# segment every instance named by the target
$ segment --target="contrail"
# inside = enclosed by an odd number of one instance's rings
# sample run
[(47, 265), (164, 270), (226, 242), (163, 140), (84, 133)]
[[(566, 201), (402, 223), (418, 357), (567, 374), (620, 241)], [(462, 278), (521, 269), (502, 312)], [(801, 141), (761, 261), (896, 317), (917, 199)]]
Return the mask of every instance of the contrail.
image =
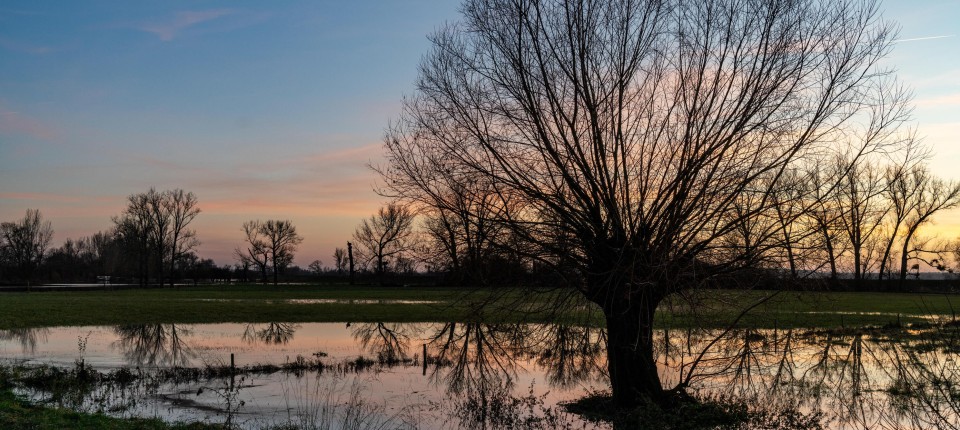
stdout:
[(903, 39), (894, 40), (892, 43), (906, 42), (938, 39), (954, 37), (956, 35), (941, 35), (939, 36), (935, 36), (923, 37)]

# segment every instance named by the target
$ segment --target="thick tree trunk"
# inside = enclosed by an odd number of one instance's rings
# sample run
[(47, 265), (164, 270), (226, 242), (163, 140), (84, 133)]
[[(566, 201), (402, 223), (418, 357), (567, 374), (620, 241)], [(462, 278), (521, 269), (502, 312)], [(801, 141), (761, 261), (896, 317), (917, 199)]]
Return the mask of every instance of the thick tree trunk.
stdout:
[(175, 268), (177, 253), (177, 244), (179, 240), (179, 236), (175, 234), (172, 239), (171, 252), (171, 260), (169, 266), (169, 286), (173, 289), (175, 286), (175, 282), (174, 278)]
[(852, 248), (853, 253), (854, 257), (854, 279), (859, 287), (859, 282), (862, 278), (861, 263), (861, 248), (859, 244), (855, 244)]
[(908, 262), (909, 245), (911, 238), (912, 240), (913, 229), (909, 230), (904, 238), (901, 253), (901, 263), (898, 288), (902, 291), (904, 288), (908, 270), (907, 266)]
[(277, 262), (278, 264), (278, 260), (276, 257), (276, 251), (274, 251), (273, 254), (272, 265), (273, 263), (273, 285), (276, 286), (278, 285), (278, 274), (279, 268)]
[(663, 405), (665, 398), (664, 391), (662, 387), (653, 353), (653, 317), (659, 301), (645, 301), (641, 303), (614, 303), (605, 309), (608, 341), (607, 349), (608, 369), (614, 400), (618, 406), (626, 408), (634, 407), (645, 401), (651, 401)]
[(837, 268), (836, 263), (836, 257), (834, 251), (832, 240), (831, 241), (829, 230), (825, 224), (820, 225), (822, 231), (824, 235), (824, 242), (828, 255), (828, 259), (830, 267), (830, 279), (835, 280), (838, 278)]
[(163, 255), (163, 249), (159, 250), (158, 249), (157, 268), (157, 277), (158, 275), (157, 284), (162, 288), (164, 284), (163, 271), (164, 266)]

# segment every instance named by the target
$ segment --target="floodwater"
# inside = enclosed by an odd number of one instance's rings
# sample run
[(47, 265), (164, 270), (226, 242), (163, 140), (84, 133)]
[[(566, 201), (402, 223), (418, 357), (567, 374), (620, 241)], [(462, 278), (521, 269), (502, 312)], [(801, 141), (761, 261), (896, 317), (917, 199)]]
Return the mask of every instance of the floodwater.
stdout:
[[(147, 373), (173, 368), (216, 368), (229, 366), (232, 360), (238, 370), (236, 377), (148, 379), (147, 386), (126, 387), (127, 392), (94, 392), (74, 407), (126, 416), (159, 417), (172, 421), (229, 422), (242, 429), (326, 419), (324, 413), (336, 421), (343, 411), (332, 409), (361, 400), (371, 423), (387, 423), (384, 428), (461, 428), (460, 418), (473, 421), (472, 410), (464, 408), (473, 393), (503, 397), (506, 393), (525, 398), (528, 405), (544, 409), (606, 387), (600, 367), (595, 366), (582, 372), (575, 381), (560, 381), (532, 356), (519, 356), (516, 342), (531, 341), (523, 326), (475, 324), (317, 323), (264, 323), (260, 324), (160, 324), (107, 327), (65, 327), (0, 332), (0, 364), (49, 365), (70, 368), (82, 359), (84, 364), (104, 373), (124, 368)], [(578, 428), (595, 426), (566, 413), (562, 420)], [(598, 345), (599, 329), (576, 329)], [(48, 392), (21, 390), (38, 401), (49, 400)], [(258, 371), (265, 364), (289, 369)], [(424, 367), (423, 353), (426, 348), (429, 357)], [(459, 408), (462, 417), (452, 416)]]
[[(141, 377), (140, 383), (108, 384), (72, 399), (71, 407), (121, 416), (158, 416), (168, 420), (226, 422), (241, 428), (260, 428), (285, 424), (337, 428), (349, 417), (365, 420), (361, 428), (503, 428), (509, 422), (526, 422), (525, 428), (610, 428), (564, 412), (558, 405), (610, 387), (605, 376), (605, 335), (601, 329), (559, 325), (394, 323), (264, 323), (186, 325), (162, 324), (109, 327), (77, 327), (0, 331), (0, 364), (75, 368), (78, 362), (107, 374), (124, 368)], [(960, 428), (960, 371), (956, 358), (960, 348), (960, 332), (954, 323), (927, 323), (905, 328), (829, 331), (797, 330), (747, 330), (734, 331), (658, 330), (655, 350), (664, 387), (683, 384), (697, 396), (739, 400), (776, 416), (789, 416), (797, 422), (833, 429), (877, 429)], [(54, 401), (51, 392), (22, 386), (19, 391), (39, 401)], [(172, 368), (222, 369), (195, 373), (163, 373)], [(236, 370), (231, 378), (228, 371), (232, 356)]]

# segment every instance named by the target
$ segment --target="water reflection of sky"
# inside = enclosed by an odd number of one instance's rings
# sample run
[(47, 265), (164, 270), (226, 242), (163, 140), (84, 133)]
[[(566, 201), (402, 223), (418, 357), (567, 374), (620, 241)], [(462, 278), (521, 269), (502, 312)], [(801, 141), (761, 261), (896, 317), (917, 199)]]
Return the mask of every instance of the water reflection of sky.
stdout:
[[(547, 408), (606, 387), (604, 334), (601, 329), (558, 325), (439, 323), (251, 323), (194, 325), (157, 324), (114, 327), (74, 327), (31, 330), (0, 331), (0, 360), (70, 366), (78, 359), (98, 368), (224, 365), (233, 353), (237, 366), (290, 363), (300, 356), (323, 361), (337, 370), (297, 375), (289, 372), (244, 375), (232, 401), (244, 401), (236, 417), (256, 428), (310, 405), (343, 401), (340, 397), (357, 390), (370, 404), (383, 405), (380, 414), (413, 413), (421, 428), (458, 428), (446, 413), (476, 396), (491, 396), (506, 389), (512, 396), (542, 395)], [(657, 330), (656, 353), (664, 386), (687, 383), (691, 392), (740, 399), (760, 408), (791, 408), (805, 414), (823, 410), (828, 429), (958, 428), (960, 424), (960, 368), (955, 357), (960, 348), (960, 331), (952, 321), (940, 324), (923, 323), (904, 329), (897, 328), (830, 331), (794, 330)], [(166, 384), (128, 413), (177, 419), (223, 420), (223, 379)], [(381, 362), (361, 372), (340, 365), (360, 356)], [(429, 357), (426, 368), (422, 364), (424, 345)]]
[[(238, 366), (265, 363), (282, 363), (293, 359), (298, 355), (309, 356), (316, 352), (324, 352), (332, 358), (353, 358), (364, 352), (351, 335), (351, 328), (341, 323), (325, 323), (293, 324), (295, 330), (285, 342), (274, 342), (246, 335), (251, 329), (255, 331), (262, 330), (275, 323), (225, 323), (192, 325), (176, 324), (150, 324), (145, 326), (162, 326), (169, 332), (174, 330), (178, 331), (183, 345), (195, 353), (195, 357), (182, 365), (199, 366), (229, 363), (231, 352)], [(132, 361), (125, 358), (125, 350), (117, 327), (94, 326), (90, 327), (66, 327), (34, 329), (43, 333), (34, 348), (25, 348), (20, 341), (20, 337), (0, 338), (0, 357), (33, 363), (72, 365), (75, 360), (80, 358), (79, 343), (84, 340), (86, 344), (82, 355), (87, 364), (103, 368), (150, 365), (150, 363)], [(167, 338), (166, 348), (172, 347)], [(161, 362), (154, 365), (169, 365)]]
[[(66, 327), (25, 331), (0, 337), (0, 360), (34, 364), (50, 364), (69, 367), (82, 357), (86, 364), (102, 370), (126, 367), (158, 368), (172, 366), (204, 367), (229, 364), (232, 353), (237, 366), (290, 363), (300, 356), (331, 364), (348, 362), (362, 356), (375, 360), (397, 360), (400, 365), (376, 366), (368, 372), (310, 374), (300, 377), (290, 373), (244, 375), (235, 400), (245, 403), (238, 416), (250, 428), (285, 420), (289, 411), (317, 403), (317, 398), (342, 397), (352, 389), (360, 389), (368, 402), (383, 405), (385, 411), (416, 413), (423, 428), (450, 428), (445, 410), (453, 407), (450, 395), (506, 387), (518, 396), (528, 395), (531, 390), (549, 406), (579, 398), (584, 392), (603, 389), (606, 385), (598, 372), (581, 372), (574, 383), (549, 384), (555, 377), (533, 356), (523, 356), (519, 351), (521, 340), (536, 341), (516, 325), (499, 326), (483, 324), (308, 323), (231, 323), (194, 325), (156, 324), (109, 327)], [(159, 415), (172, 420), (215, 420), (224, 416), (222, 380), (164, 385), (158, 392), (126, 413), (143, 416)], [(426, 344), (431, 358), (429, 370), (422, 368), (422, 350)], [(32, 333), (38, 340), (29, 348), (19, 340)], [(454, 377), (448, 368), (461, 372)]]

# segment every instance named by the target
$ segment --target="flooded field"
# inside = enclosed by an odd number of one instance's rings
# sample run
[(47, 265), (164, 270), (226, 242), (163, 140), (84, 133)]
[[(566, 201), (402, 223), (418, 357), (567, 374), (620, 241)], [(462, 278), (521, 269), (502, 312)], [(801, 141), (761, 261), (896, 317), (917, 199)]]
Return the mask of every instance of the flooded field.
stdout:
[[(348, 419), (363, 423), (358, 428), (514, 428), (521, 422), (524, 428), (611, 428), (610, 424), (587, 421), (557, 405), (608, 389), (605, 374), (605, 335), (603, 330), (576, 326), (463, 323), (435, 324), (365, 323), (260, 323), (192, 325), (157, 324), (108, 327), (71, 327), (0, 331), (0, 363), (26, 375), (17, 390), (35, 400), (119, 416), (159, 416), (166, 420), (219, 422), (254, 429), (293, 424), (305, 428), (344, 428)], [(766, 413), (768, 420), (790, 420), (794, 428), (869, 429), (959, 428), (960, 417), (960, 369), (955, 358), (960, 347), (956, 324), (944, 323), (843, 331), (781, 330), (707, 331), (685, 330), (659, 331), (657, 354), (663, 386), (685, 385), (697, 397), (742, 402), (751, 410)], [(91, 382), (81, 391), (56, 386), (57, 372), (85, 375)]]

